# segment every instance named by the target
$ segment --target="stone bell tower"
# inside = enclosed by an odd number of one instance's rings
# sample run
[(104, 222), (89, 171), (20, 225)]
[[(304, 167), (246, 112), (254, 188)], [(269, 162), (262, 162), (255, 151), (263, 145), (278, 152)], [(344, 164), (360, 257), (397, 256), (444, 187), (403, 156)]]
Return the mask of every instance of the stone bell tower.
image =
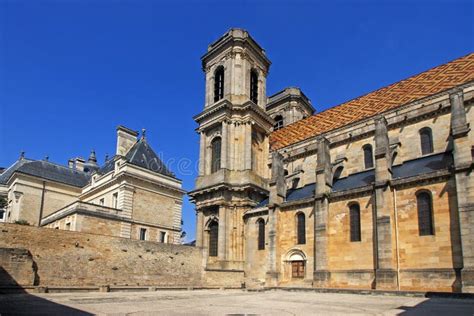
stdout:
[(199, 175), (196, 181), (196, 189), (189, 194), (196, 206), (197, 220), (196, 246), (202, 248), (207, 259), (206, 267), (218, 269), (243, 269), (244, 255), (244, 231), (243, 214), (252, 208), (268, 194), (268, 181), (269, 177), (268, 162), (269, 143), (268, 136), (272, 129), (273, 121), (265, 112), (266, 100), (266, 78), (270, 63), (263, 50), (244, 29), (231, 29), (219, 39), (209, 46), (207, 52), (201, 59), (206, 80), (206, 90), (204, 110), (194, 118), (199, 125), (197, 131), (200, 137)]

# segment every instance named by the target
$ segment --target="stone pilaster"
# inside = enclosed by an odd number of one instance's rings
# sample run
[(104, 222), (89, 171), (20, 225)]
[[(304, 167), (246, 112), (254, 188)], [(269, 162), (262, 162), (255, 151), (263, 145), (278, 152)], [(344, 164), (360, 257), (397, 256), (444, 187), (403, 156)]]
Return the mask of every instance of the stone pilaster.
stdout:
[(245, 137), (244, 139), (245, 145), (244, 150), (245, 154), (244, 161), (244, 169), (247, 170), (251, 170), (252, 168), (252, 123), (247, 121), (244, 125), (244, 133)]
[(196, 247), (200, 247), (199, 248), (203, 247), (203, 239), (204, 221), (203, 223), (204, 217), (201, 210), (196, 210)]
[(277, 152), (273, 152), (272, 157), (272, 176), (270, 184), (270, 192), (268, 210), (269, 208), (268, 221), (268, 251), (267, 262), (266, 285), (268, 287), (273, 287), (278, 285), (277, 257), (276, 253), (277, 245), (277, 213), (281, 204), (284, 200), (286, 196), (286, 185), (284, 171), (283, 159), (282, 155)]
[(218, 256), (219, 260), (226, 260), (227, 256), (226, 254), (227, 250), (226, 242), (227, 240), (227, 211), (226, 207), (225, 207), (221, 205), (219, 206), (219, 210), (218, 243)]
[(471, 149), (473, 145), (469, 139), (470, 127), (467, 121), (462, 89), (450, 94), (451, 110), (451, 135), (453, 143), (453, 155), (459, 217), (460, 226), (461, 244), (463, 259), (463, 268), (461, 272), (462, 284), (462, 292), (474, 292), (474, 176), (472, 175), (473, 163)]
[(229, 169), (228, 162), (229, 144), (228, 129), (228, 125), (226, 121), (224, 120), (221, 127), (222, 132), (221, 133), (222, 137), (221, 156), (221, 168), (224, 169)]
[(374, 246), (376, 285), (376, 289), (396, 289), (398, 284), (397, 271), (395, 265), (394, 251), (392, 243), (392, 236), (394, 232), (392, 213), (392, 205), (390, 185), (391, 175), (391, 158), (387, 125), (387, 120), (383, 117), (377, 117), (375, 121), (375, 196), (374, 204), (376, 240), (374, 242)]
[(314, 281), (313, 285), (317, 287), (326, 287), (329, 285), (330, 275), (327, 264), (327, 226), (328, 204), (328, 196), (331, 190), (332, 178), (332, 171), (330, 153), (329, 142), (326, 138), (322, 137), (317, 140), (317, 155), (316, 178), (315, 204), (314, 229), (315, 242), (314, 243), (314, 262), (313, 277)]
[(199, 164), (199, 176), (201, 176), (205, 175), (205, 163), (206, 143), (206, 137), (205, 132), (200, 131), (200, 145)]
[[(129, 185), (122, 185), (119, 189), (118, 199), (117, 204), (118, 209), (122, 210), (121, 216), (126, 217), (131, 219), (133, 210), (133, 202), (134, 188)], [(131, 223), (126, 222), (122, 222), (121, 224), (120, 237), (131, 238)]]

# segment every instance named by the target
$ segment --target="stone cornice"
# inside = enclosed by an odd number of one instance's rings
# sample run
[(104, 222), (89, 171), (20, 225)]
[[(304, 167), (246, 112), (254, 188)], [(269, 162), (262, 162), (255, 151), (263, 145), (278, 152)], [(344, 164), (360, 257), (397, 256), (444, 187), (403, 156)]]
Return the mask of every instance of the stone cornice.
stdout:
[[(201, 123), (206, 119), (225, 113), (232, 115), (232, 113), (244, 113), (246, 112), (255, 114), (261, 120), (264, 125), (265, 130), (269, 131), (273, 127), (274, 121), (267, 115), (265, 111), (251, 101), (248, 101), (241, 105), (234, 105), (229, 101), (227, 99), (223, 99), (209, 107), (199, 114), (192, 118), (199, 124), (203, 124)], [(202, 128), (202, 127), (197, 129), (198, 133)]]
[(247, 31), (239, 29), (231, 29), (222, 36), (217, 40), (208, 46), (208, 52), (204, 54), (201, 58), (202, 63), (204, 67), (210, 60), (226, 50), (227, 49), (231, 48), (232, 50), (236, 47), (240, 47), (242, 49), (248, 49), (262, 61), (266, 68), (269, 68), (271, 64), (270, 60), (266, 57), (265, 52), (260, 46), (250, 35)]
[[(319, 135), (313, 136), (309, 138), (278, 149), (279, 152), (286, 153), (286, 160), (292, 161), (294, 156), (293, 152), (296, 151), (303, 158), (315, 152), (302, 150), (301, 148), (310, 147), (316, 140), (320, 136), (324, 136), (330, 140), (332, 147), (336, 146), (372, 135), (375, 131), (374, 118), (384, 116), (387, 120), (389, 129), (397, 128), (411, 124), (415, 122), (439, 115), (449, 113), (451, 106), (449, 100), (449, 94), (460, 89), (466, 89), (474, 85), (474, 82), (470, 82), (409, 103), (387, 111), (366, 118), (340, 127)], [(470, 103), (474, 97), (474, 92), (469, 91), (470, 97), (464, 100), (465, 105)], [(438, 99), (442, 99), (427, 105), (423, 104)]]

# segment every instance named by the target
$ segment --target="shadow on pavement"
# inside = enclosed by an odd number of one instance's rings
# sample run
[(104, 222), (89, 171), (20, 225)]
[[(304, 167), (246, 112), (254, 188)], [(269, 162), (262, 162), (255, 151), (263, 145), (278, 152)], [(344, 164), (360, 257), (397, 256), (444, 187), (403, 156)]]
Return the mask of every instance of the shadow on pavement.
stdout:
[(434, 297), (420, 303), (414, 306), (401, 306), (397, 308), (400, 310), (405, 310), (397, 315), (409, 316), (414, 315), (453, 315), (460, 316), (467, 315), (471, 316), (474, 315), (474, 300), (470, 299), (448, 298)]
[(0, 316), (11, 315), (93, 315), (93, 314), (47, 300), (28, 293), (16, 282), (4, 268), (0, 266)]

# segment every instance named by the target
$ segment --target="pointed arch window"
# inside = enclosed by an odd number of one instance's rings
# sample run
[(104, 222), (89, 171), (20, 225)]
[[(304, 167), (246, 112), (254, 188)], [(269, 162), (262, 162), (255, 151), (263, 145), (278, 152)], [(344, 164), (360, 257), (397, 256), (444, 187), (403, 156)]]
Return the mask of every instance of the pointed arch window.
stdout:
[(212, 140), (211, 145), (211, 173), (217, 172), (221, 167), (221, 137), (217, 137)]
[(433, 218), (433, 210), (432, 199), (431, 194), (425, 191), (422, 191), (416, 195), (417, 203), (418, 218), (419, 236), (434, 235)]
[(433, 151), (433, 146), (432, 131), (430, 128), (426, 127), (422, 128), (419, 132), (420, 136), (420, 142), (422, 155), (426, 155), (432, 153)]
[(275, 116), (274, 120), (275, 122), (274, 127), (274, 131), (278, 130), (282, 128), (283, 128), (283, 117), (282, 115), (278, 115), (276, 116)]
[(258, 228), (258, 250), (264, 250), (265, 248), (265, 223), (263, 219), (259, 219), (257, 222)]
[(250, 79), (250, 98), (253, 103), (258, 104), (258, 72), (254, 69), (251, 70)]
[(350, 205), (349, 209), (350, 213), (350, 241), (353, 242), (361, 241), (361, 232), (360, 213), (360, 209), (359, 204), (355, 203)]
[(368, 144), (364, 146), (363, 147), (364, 157), (364, 161), (365, 169), (369, 169), (374, 167), (373, 156), (372, 146)]
[(305, 244), (306, 242), (305, 215), (305, 214), (301, 212), (297, 214), (297, 244)]
[(218, 255), (218, 222), (214, 221), (209, 224), (209, 256), (213, 256), (214, 257)]
[(224, 97), (224, 67), (222, 66), (218, 66), (214, 74), (214, 102), (218, 101)]

